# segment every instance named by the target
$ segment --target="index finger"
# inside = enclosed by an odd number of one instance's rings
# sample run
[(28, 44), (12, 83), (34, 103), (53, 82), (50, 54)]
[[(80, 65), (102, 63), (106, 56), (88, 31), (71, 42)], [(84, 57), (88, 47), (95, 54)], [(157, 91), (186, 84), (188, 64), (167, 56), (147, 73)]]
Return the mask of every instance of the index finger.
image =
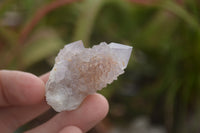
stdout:
[[(41, 79), (34, 75), (29, 73), (17, 71), (0, 70), (0, 106), (20, 105), (29, 105), (38, 103), (42, 101), (44, 97), (45, 93), (45, 85), (43, 81)], [(47, 75), (46, 75), (42, 77), (45, 81), (47, 79)]]
[(40, 76), (40, 79), (46, 84), (47, 81), (49, 77), (50, 73), (48, 73), (50, 72), (46, 73)]

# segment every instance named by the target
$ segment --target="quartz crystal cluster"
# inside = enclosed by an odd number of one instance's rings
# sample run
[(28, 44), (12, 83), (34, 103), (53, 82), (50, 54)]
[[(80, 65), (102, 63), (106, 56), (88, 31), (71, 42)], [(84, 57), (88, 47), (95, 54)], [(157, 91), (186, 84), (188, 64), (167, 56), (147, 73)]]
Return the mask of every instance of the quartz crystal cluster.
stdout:
[(82, 41), (78, 41), (67, 45), (62, 49), (60, 51), (58, 55), (55, 60), (55, 64), (50, 74), (49, 79), (46, 85), (46, 97), (47, 103), (53, 107), (58, 113), (65, 110), (73, 110), (77, 108), (81, 103), (86, 96), (104, 88), (108, 84), (112, 83), (113, 80), (117, 80), (118, 76), (123, 73), (127, 65), (132, 51), (132, 47), (116, 43), (107, 44), (103, 42), (98, 45), (96, 45), (91, 48), (84, 48)]

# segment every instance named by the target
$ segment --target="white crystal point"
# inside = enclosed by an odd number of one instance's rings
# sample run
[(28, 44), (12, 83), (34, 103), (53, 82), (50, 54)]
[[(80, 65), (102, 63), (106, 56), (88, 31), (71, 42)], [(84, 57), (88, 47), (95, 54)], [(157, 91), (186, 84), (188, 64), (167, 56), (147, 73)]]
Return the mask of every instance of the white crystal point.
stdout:
[(46, 99), (48, 104), (58, 112), (66, 110), (73, 110), (77, 108), (82, 102), (87, 95), (95, 93), (97, 90), (101, 90), (103, 88), (108, 84), (112, 83), (113, 80), (117, 80), (117, 77), (124, 72), (131, 54), (132, 47), (120, 44), (114, 43), (110, 43), (109, 45), (104, 42), (100, 43), (100, 45), (96, 45), (91, 48), (84, 48), (82, 41), (78, 41), (67, 45), (61, 50), (55, 60), (55, 64), (51, 72), (48, 80), (46, 86)]
[(113, 42), (108, 45), (108, 46), (115, 51), (117, 55), (120, 59), (122, 63), (122, 64), (123, 67), (121, 68), (125, 69), (127, 67), (130, 56), (132, 51), (132, 47), (130, 46), (125, 45), (117, 43), (113, 43)]
[(66, 46), (62, 49), (60, 51), (58, 54), (58, 55), (55, 60), (57, 61), (55, 62), (59, 62), (59, 61), (68, 59), (69, 60), (70, 58), (78, 53), (84, 49), (84, 46), (82, 41), (81, 40), (79, 41), (73, 42), (69, 44), (65, 45)]

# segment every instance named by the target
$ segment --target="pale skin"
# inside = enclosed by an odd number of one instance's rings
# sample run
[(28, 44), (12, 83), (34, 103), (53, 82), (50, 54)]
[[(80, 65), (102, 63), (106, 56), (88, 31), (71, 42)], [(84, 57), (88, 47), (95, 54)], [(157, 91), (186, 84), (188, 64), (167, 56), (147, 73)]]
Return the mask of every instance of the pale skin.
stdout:
[[(48, 79), (49, 74), (42, 75), (40, 78), (32, 74), (18, 71), (14, 71), (0, 70), (0, 131), (3, 133), (12, 133), (18, 128), (22, 125), (33, 119), (46, 111), (50, 108), (45, 101), (45, 84)], [(105, 117), (109, 109), (107, 100), (103, 96), (99, 94), (94, 94), (87, 97), (84, 101), (79, 108), (73, 111), (66, 111), (59, 113), (52, 118), (48, 121), (42, 124), (37, 127), (26, 132), (27, 133), (84, 133), (93, 127)]]

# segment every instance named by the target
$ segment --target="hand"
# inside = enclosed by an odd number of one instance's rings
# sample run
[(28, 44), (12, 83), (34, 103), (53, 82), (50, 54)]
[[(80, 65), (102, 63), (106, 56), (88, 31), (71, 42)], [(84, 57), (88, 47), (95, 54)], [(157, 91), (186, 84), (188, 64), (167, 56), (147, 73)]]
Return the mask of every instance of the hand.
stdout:
[[(45, 83), (48, 79), (48, 74), (43, 75), (39, 78), (31, 74), (23, 72), (15, 71), (11, 71), (1, 70), (0, 73), (0, 131), (3, 133), (13, 133), (17, 128), (31, 120), (41, 114), (48, 110), (50, 107), (46, 104), (45, 99)], [(52, 118), (48, 121), (41, 125), (26, 132), (29, 133), (79, 133), (86, 132), (97, 124), (101, 120), (105, 117), (108, 111), (108, 104), (106, 99), (102, 95), (98, 94), (94, 94), (87, 97), (84, 101), (79, 108), (73, 111), (66, 111), (59, 113)]]

